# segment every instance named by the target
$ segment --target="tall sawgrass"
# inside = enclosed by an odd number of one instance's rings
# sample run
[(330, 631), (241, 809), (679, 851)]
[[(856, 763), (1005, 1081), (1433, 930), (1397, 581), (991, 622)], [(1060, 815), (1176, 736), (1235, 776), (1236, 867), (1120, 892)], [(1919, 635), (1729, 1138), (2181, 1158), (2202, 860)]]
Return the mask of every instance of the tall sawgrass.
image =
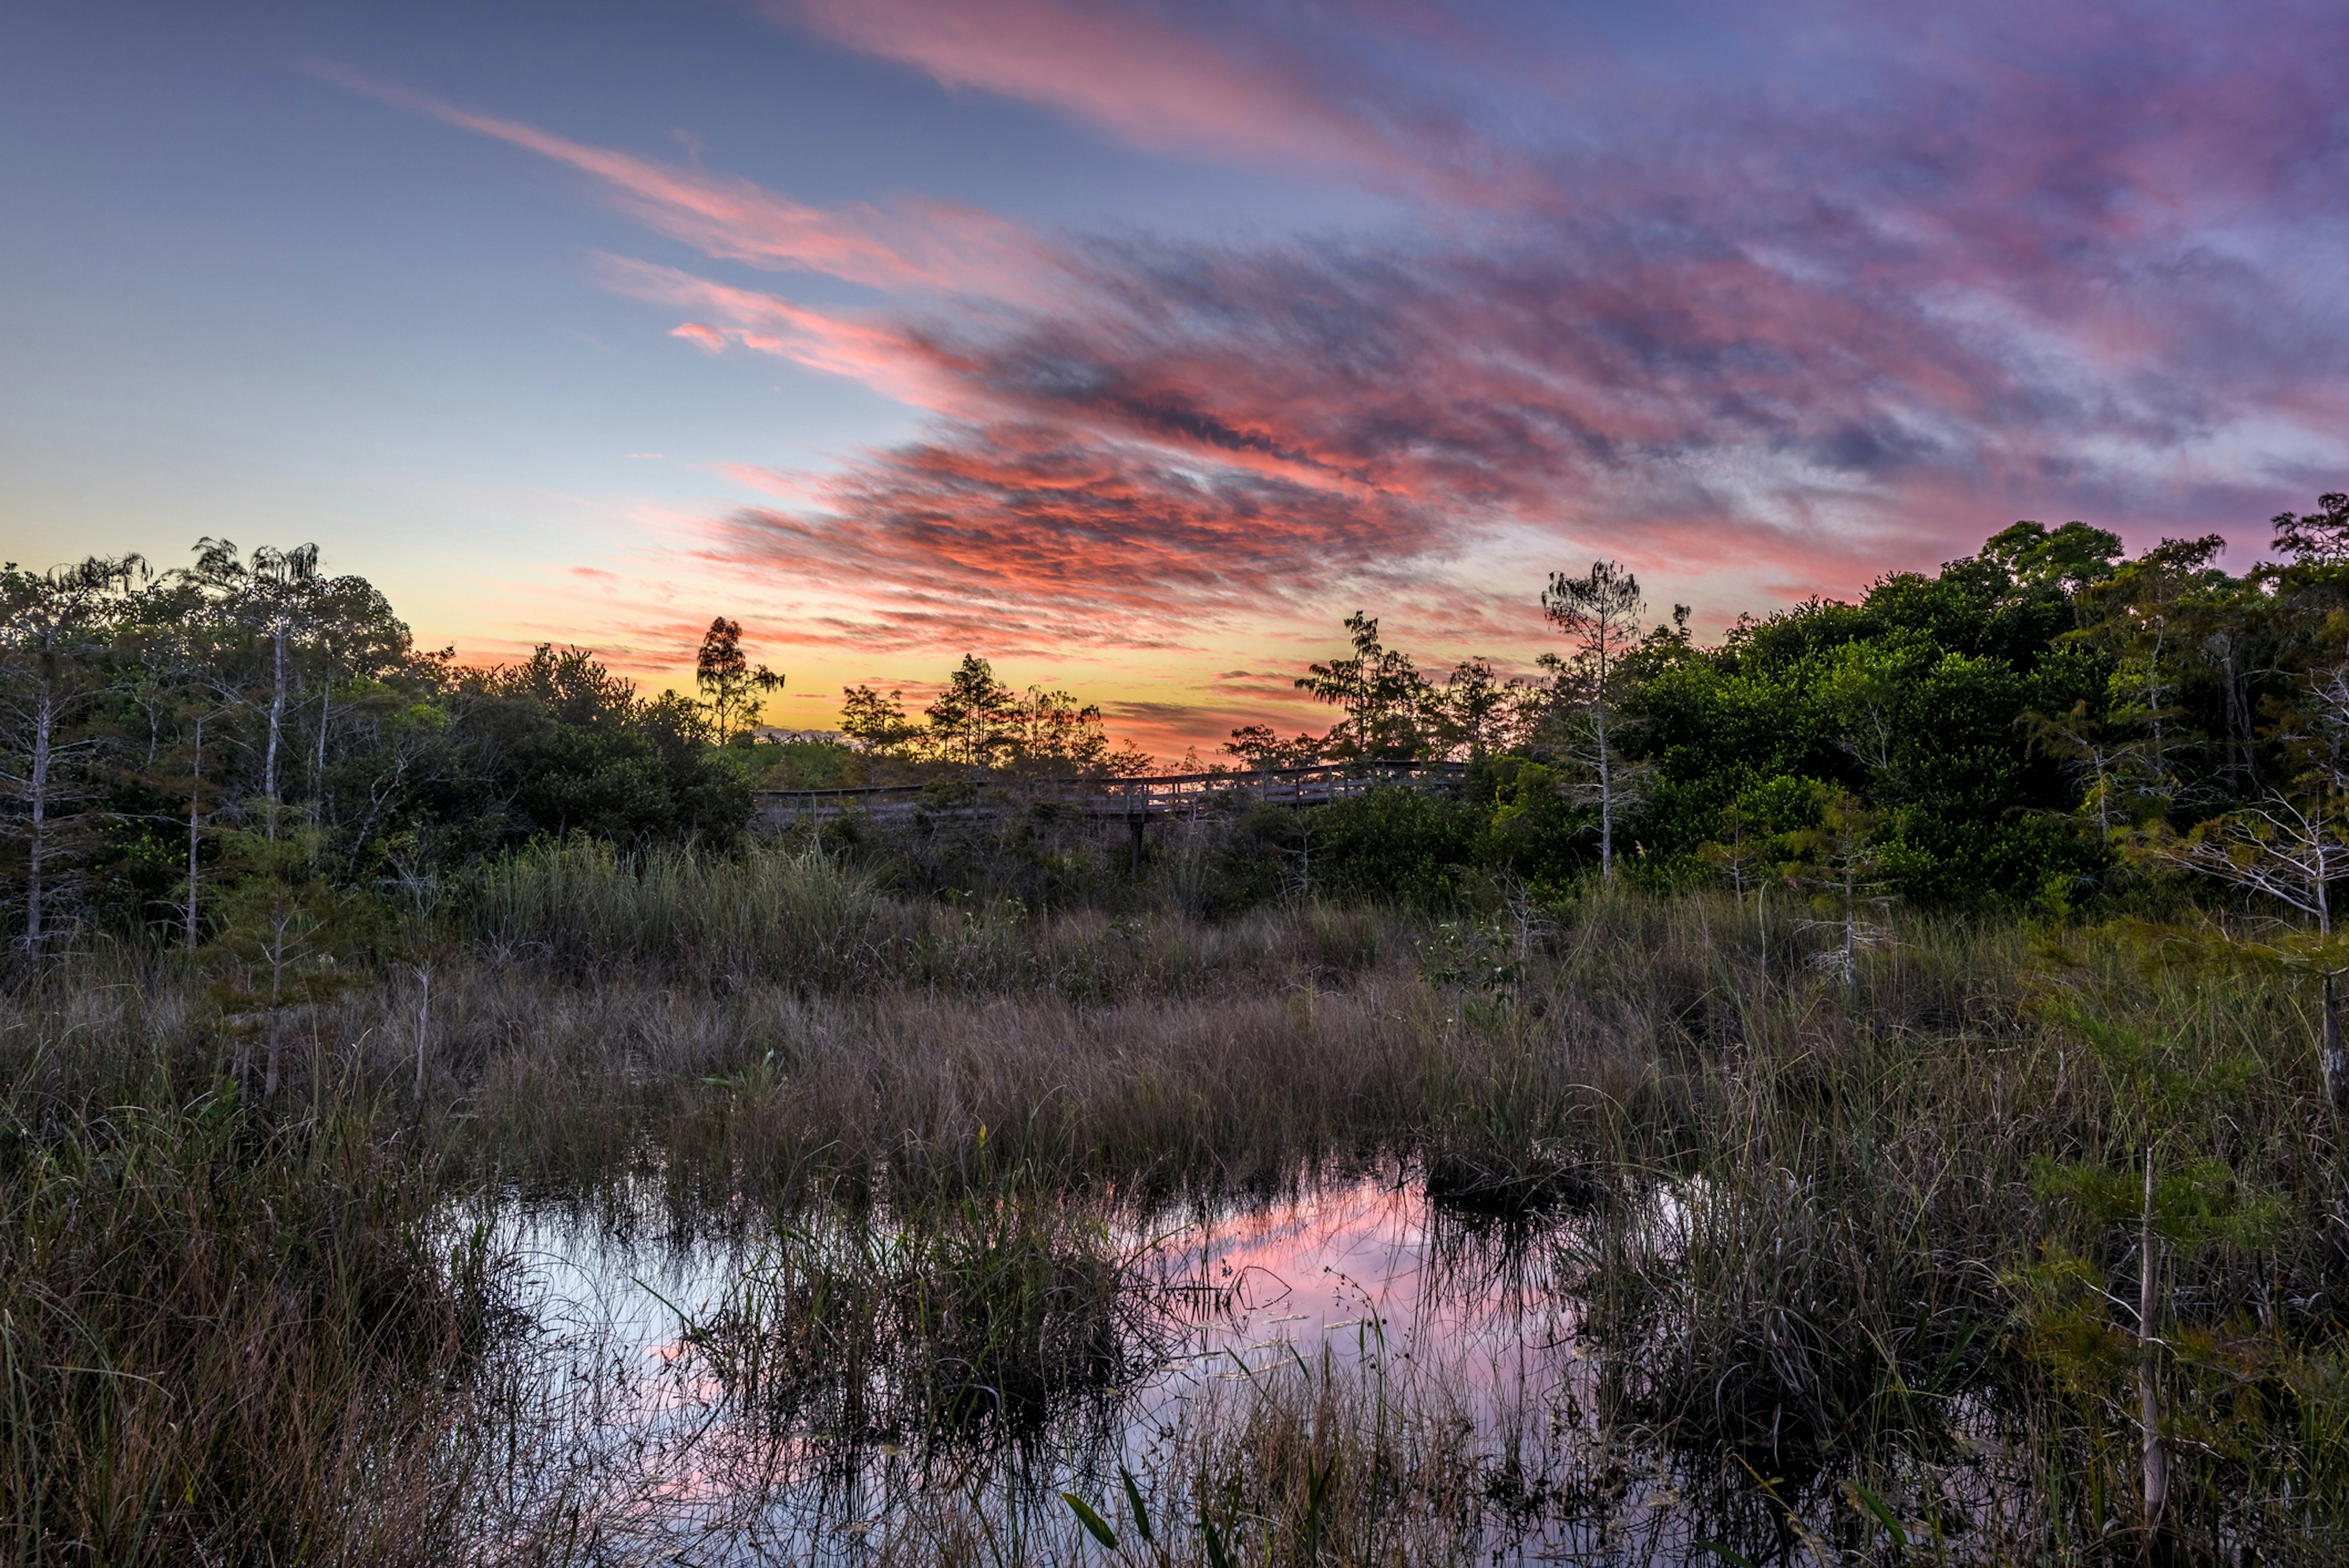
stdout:
[(1115, 1407), (1116, 1393), (1152, 1370), (1172, 1327), (1167, 1292), (1143, 1262), (1146, 1247), (1123, 1239), (1101, 1206), (1034, 1187), (1014, 1169), (988, 1188), (874, 1210), (861, 1203), (804, 1209), (778, 1224), (714, 1307), (688, 1325), (687, 1345), (743, 1411), (842, 1443), (914, 1440), (946, 1434), (998, 1442), (1037, 1432), (1084, 1404)]
[(10, 1000), (0, 1038), (8, 1087), (0, 1110), (0, 1552), (14, 1563), (301, 1562), (420, 1563), (449, 1560), (464, 1545), (467, 1457), (453, 1438), (477, 1412), (464, 1379), (494, 1339), (497, 1297), (489, 1254), (438, 1226), (438, 1195), (425, 1170), (389, 1146), (362, 1101), (346, 1102), (325, 1086), (307, 1103), (266, 1111), (240, 1097), (220, 1058), (171, 1002), (150, 1010), (135, 975), (109, 989), (42, 989)]
[[(1445, 1199), (1559, 1229), (1614, 1437), (1785, 1482), (1849, 1479), (1920, 1533), (1965, 1513), (1926, 1483), (1964, 1467), (1996, 1475), (1977, 1556), (2011, 1562), (2134, 1553), (2137, 1233), (2089, 1202), (2157, 1151), (2163, 1168), (2197, 1171), (2213, 1239), (2159, 1255), (2158, 1368), (2178, 1466), (2171, 1547), (2323, 1561), (2349, 1513), (2349, 1174), (2316, 1072), (2311, 1001), (2290, 977), (2223, 962), (2223, 950), (1902, 912), (1850, 978), (1816, 967), (1803, 929), (1723, 897), (1609, 897), (1439, 925), (1407, 911), (1294, 903), (1213, 925), (1183, 915), (905, 898), (811, 847), (625, 857), (572, 845), (484, 871), (430, 980), (394, 968), (293, 1010), (285, 1088), (264, 1106), (216, 1082), (233, 1058), (205, 978), (154, 963), (102, 968), (0, 1003), (9, 1092), (5, 1272), (12, 1539), (36, 1559), (85, 1538), (135, 1557), (148, 1542), (388, 1560), (481, 1525), (438, 1499), (486, 1316), (488, 1259), (459, 1265), (429, 1222), (447, 1193), (483, 1182), (574, 1193), (626, 1178), (660, 1184), (679, 1225), (733, 1224), (830, 1193), (947, 1216), (987, 1199), (999, 1160), (1027, 1173), (1013, 1205), (973, 1210), (958, 1251), (779, 1253), (761, 1322), (864, 1334), (874, 1356), (977, 1360), (1031, 1301), (1087, 1296), (1087, 1255), (1054, 1220), (1054, 1203), (1296, 1180), (1300, 1170), (1401, 1155)], [(1275, 1428), (1235, 1417), (1216, 1438), (1272, 1486)], [(978, 1308), (892, 1316), (894, 1302), (957, 1300), (945, 1281), (996, 1281)], [(1837, 1512), (1857, 1550), (1892, 1539), (1869, 1508)], [(1250, 1541), (1293, 1559), (1300, 1525), (1268, 1523)], [(289, 1368), (222, 1396), (230, 1366)], [(1303, 1384), (1261, 1407), (1302, 1412)]]
[(537, 846), (481, 868), (457, 902), (459, 929), (481, 950), (575, 979), (651, 974), (719, 987), (762, 981), (817, 992), (908, 987), (970, 994), (1057, 994), (1082, 1003), (1139, 995), (1206, 994), (1303, 976), (1351, 974), (1376, 964), (1395, 921), (1377, 911), (1309, 902), (1212, 925), (1160, 904), (1116, 913), (1087, 904), (1040, 912), (1011, 898), (913, 897), (885, 891), (873, 872), (815, 843), (757, 841), (729, 856), (689, 846), (655, 846), (628, 855), (593, 840)]

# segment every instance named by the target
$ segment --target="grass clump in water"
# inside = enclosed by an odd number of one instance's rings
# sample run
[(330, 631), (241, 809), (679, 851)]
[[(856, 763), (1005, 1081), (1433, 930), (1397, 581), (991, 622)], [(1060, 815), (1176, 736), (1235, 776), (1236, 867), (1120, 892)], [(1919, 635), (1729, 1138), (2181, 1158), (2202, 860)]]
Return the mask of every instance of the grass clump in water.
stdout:
[(1154, 1365), (1169, 1329), (1165, 1292), (1145, 1262), (1147, 1247), (1121, 1240), (1102, 1205), (1056, 1192), (1012, 1170), (987, 1189), (916, 1198), (880, 1208), (820, 1206), (782, 1221), (711, 1314), (685, 1326), (688, 1345), (719, 1376), (732, 1400), (769, 1419), (843, 1441), (1013, 1436), (1032, 1432), (1083, 1406), (1106, 1407)]

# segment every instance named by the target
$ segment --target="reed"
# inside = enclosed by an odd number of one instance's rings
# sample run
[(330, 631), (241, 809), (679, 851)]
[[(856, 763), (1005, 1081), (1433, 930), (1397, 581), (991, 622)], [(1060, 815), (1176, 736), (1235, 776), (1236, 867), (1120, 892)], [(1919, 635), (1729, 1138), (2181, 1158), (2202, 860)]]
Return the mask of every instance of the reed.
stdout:
[(402, 1564), (449, 1561), (465, 1542), (460, 1498), (470, 1461), (448, 1441), (474, 1413), (471, 1378), (494, 1335), (498, 1291), (486, 1251), (438, 1228), (432, 1184), (379, 1137), (364, 1106), (322, 1098), (283, 1116), (264, 1116), (222, 1077), (193, 1073), (169, 1016), (141, 1016), (135, 1001), (47, 992), (16, 1002), (7, 1033), (9, 1093), (0, 1110), (0, 1532), (13, 1563), (313, 1561)]
[[(1760, 1477), (1739, 1507), (1875, 1552), (1893, 1538), (1864, 1491), (1914, 1541), (1972, 1528), (1960, 1557), (2086, 1562), (2145, 1552), (2325, 1561), (2349, 1515), (2349, 1173), (2316, 1067), (2312, 997), (2193, 934), (2064, 930), (1899, 911), (1849, 978), (1815, 967), (1803, 929), (1726, 897), (1609, 895), (1545, 911), (1498, 903), (1453, 919), (1299, 900), (1217, 924), (1143, 902), (1118, 910), (910, 898), (821, 849), (760, 846), (736, 857), (553, 848), (485, 872), (432, 950), (429, 1009), (416, 968), (350, 959), (350, 982), (287, 1009), (284, 1087), (266, 1104), (239, 1088), (216, 976), (160, 955), (98, 952), (0, 1003), (7, 1096), (0, 1293), (7, 1349), (5, 1525), (18, 1556), (67, 1562), (198, 1552), (401, 1562), (492, 1538), (561, 1557), (545, 1508), (456, 1469), (460, 1433), (498, 1429), (495, 1256), (454, 1246), (446, 1218), (467, 1194), (660, 1191), (673, 1227), (743, 1229), (796, 1214), (701, 1347), (745, 1387), (848, 1411), (849, 1388), (904, 1429), (967, 1423), (979, 1386), (1049, 1406), (1062, 1389), (1119, 1382), (1108, 1214), (1402, 1158), (1444, 1199), (1553, 1236), (1612, 1448), (1671, 1454), (1678, 1474)], [(1202, 1433), (1180, 1475), (1246, 1480), (1251, 1552), (1296, 1556), (1299, 1492), (1364, 1405), (1310, 1369)], [(1383, 1560), (1439, 1560), (1461, 1540), (1460, 1488), (1499, 1485), (1499, 1458), (1444, 1457), (1431, 1389), (1420, 1456), (1403, 1465), (1426, 1528)], [(2175, 1480), (2158, 1530), (2139, 1509), (2140, 1387), (2149, 1367)], [(2159, 1213), (2131, 1218), (2147, 1158), (2159, 1162)], [(2134, 1320), (2149, 1236), (2153, 1323)], [(1599, 1484), (1586, 1475), (1549, 1488), (1550, 1510)], [(826, 1345), (861, 1346), (861, 1383)]]
[(1038, 1432), (1081, 1403), (1105, 1403), (1155, 1365), (1172, 1323), (1164, 1286), (1144, 1266), (1145, 1245), (1122, 1241), (1102, 1208), (1038, 1186), (1017, 1168), (988, 1171), (959, 1197), (910, 1201), (879, 1212), (858, 1201), (809, 1205), (777, 1225), (718, 1303), (684, 1326), (688, 1352), (715, 1375), (736, 1408), (833, 1444), (913, 1441), (943, 1434), (995, 1445)]

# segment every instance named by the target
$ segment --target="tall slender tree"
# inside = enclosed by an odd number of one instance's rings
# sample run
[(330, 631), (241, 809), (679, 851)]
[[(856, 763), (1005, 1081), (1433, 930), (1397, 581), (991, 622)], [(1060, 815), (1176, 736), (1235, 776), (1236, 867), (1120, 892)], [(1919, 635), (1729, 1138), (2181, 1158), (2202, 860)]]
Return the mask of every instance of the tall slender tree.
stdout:
[(904, 708), (902, 691), (894, 690), (885, 694), (862, 684), (843, 689), (841, 731), (851, 746), (867, 753), (884, 755), (902, 752), (919, 733), (919, 727), (909, 721)]
[(1413, 757), (1424, 753), (1435, 694), (1407, 655), (1381, 642), (1378, 619), (1358, 610), (1343, 622), (1351, 644), (1350, 656), (1309, 665), (1308, 674), (1294, 680), (1295, 687), (1340, 709), (1346, 717), (1330, 736), (1329, 750), (1334, 756), (1354, 760)]
[(755, 725), (763, 705), (759, 695), (781, 690), (786, 678), (761, 664), (753, 666), (741, 649), (742, 628), (740, 623), (721, 616), (714, 618), (702, 641), (697, 659), (696, 680), (711, 717), (711, 726), (719, 745), (726, 745), (733, 736)]
[(1471, 760), (1502, 751), (1509, 740), (1513, 716), (1512, 691), (1498, 678), (1490, 660), (1476, 657), (1458, 663), (1447, 679), (1443, 694), (1442, 709), (1450, 749), (1464, 751)]
[(29, 960), (38, 962), (57, 924), (55, 904), (63, 867), (76, 853), (86, 804), (95, 791), (91, 767), (107, 736), (89, 721), (109, 688), (109, 639), (132, 591), (146, 579), (145, 563), (134, 555), (112, 559), (95, 557), (41, 574), (0, 566), (0, 783), (7, 791), (6, 826), (22, 847), (23, 928), (20, 949)]
[(1595, 561), (1588, 574), (1578, 576), (1555, 572), (1541, 597), (1547, 618), (1575, 643), (1576, 654), (1566, 672), (1575, 682), (1591, 737), (1600, 826), (1601, 880), (1612, 881), (1615, 818), (1619, 804), (1617, 749), (1615, 743), (1616, 680), (1619, 659), (1638, 643), (1644, 602), (1636, 576), (1611, 560)]
[(996, 677), (988, 660), (967, 653), (935, 701), (925, 711), (930, 725), (928, 745), (941, 757), (976, 766), (988, 765), (1012, 744), (1019, 699), (1010, 688)]

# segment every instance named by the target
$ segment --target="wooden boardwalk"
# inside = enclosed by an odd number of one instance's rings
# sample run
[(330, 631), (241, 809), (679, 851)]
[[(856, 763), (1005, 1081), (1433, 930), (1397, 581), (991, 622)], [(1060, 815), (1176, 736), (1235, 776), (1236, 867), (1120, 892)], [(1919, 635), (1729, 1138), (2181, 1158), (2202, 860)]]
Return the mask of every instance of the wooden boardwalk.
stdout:
[(1291, 807), (1319, 805), (1382, 786), (1445, 791), (1456, 785), (1467, 765), (1455, 762), (1313, 765), (1248, 771), (1119, 778), (1033, 779), (988, 777), (854, 788), (759, 792), (755, 824), (773, 832), (801, 822), (853, 815), (877, 822), (974, 818), (1037, 811), (1133, 824), (1197, 815), (1206, 810), (1261, 803)]

